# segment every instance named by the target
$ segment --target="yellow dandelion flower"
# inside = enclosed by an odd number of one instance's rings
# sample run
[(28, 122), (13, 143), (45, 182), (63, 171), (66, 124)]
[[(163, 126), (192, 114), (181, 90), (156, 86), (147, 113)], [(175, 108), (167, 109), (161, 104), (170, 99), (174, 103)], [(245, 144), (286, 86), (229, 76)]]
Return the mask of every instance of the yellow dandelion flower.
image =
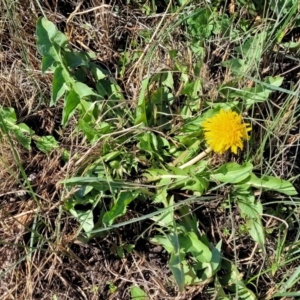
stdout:
[(204, 131), (204, 136), (207, 142), (211, 149), (217, 153), (223, 153), (230, 148), (233, 153), (237, 154), (237, 148), (243, 149), (243, 140), (249, 140), (249, 136), (248, 133), (251, 129), (250, 124), (242, 122), (242, 116), (231, 110), (226, 111), (221, 109), (219, 113), (208, 119), (203, 122), (202, 124)]

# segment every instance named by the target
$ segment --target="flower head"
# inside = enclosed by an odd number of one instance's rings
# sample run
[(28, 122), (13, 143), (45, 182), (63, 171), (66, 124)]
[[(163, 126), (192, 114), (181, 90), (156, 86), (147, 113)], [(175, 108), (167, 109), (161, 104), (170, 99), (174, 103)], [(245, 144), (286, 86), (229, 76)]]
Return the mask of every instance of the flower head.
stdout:
[(204, 131), (204, 136), (208, 144), (212, 149), (214, 151), (218, 153), (223, 153), (230, 148), (233, 153), (237, 154), (237, 148), (243, 149), (243, 140), (249, 140), (248, 132), (251, 130), (250, 124), (242, 122), (242, 116), (231, 110), (226, 111), (221, 109), (219, 113), (208, 119), (203, 122), (202, 124)]

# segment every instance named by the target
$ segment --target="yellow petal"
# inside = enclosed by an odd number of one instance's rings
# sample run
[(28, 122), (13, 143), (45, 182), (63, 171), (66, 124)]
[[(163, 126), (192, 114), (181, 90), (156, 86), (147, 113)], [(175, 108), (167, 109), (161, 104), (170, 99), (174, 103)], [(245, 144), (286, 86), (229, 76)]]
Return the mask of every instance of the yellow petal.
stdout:
[(204, 130), (204, 136), (208, 144), (212, 149), (214, 151), (221, 154), (230, 149), (233, 153), (237, 154), (238, 148), (243, 149), (243, 140), (248, 140), (249, 138), (248, 132), (252, 130), (249, 123), (242, 123), (242, 116), (231, 110), (226, 111), (221, 109), (219, 113), (208, 119), (203, 122), (202, 126)]

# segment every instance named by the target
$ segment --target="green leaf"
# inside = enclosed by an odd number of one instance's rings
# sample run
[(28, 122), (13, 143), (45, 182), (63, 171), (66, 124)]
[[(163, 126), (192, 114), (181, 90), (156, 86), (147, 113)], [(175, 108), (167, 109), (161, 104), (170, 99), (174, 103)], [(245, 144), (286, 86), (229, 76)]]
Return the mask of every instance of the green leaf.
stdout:
[(50, 106), (56, 105), (56, 103), (60, 97), (62, 97), (64, 93), (66, 90), (65, 76), (63, 75), (64, 69), (60, 66), (56, 68), (54, 72), (52, 86), (52, 95), (51, 99)]
[[(93, 189), (93, 186), (88, 185), (86, 186), (82, 186), (76, 191), (75, 195), (80, 198), (84, 199), (85, 202), (86, 200), (85, 196), (90, 193)], [(94, 200), (91, 196), (88, 201), (92, 203), (94, 202)]]
[(15, 135), (19, 143), (21, 143), (23, 147), (24, 147), (28, 150), (32, 149), (31, 148), (31, 138), (34, 133), (34, 131), (29, 128), (26, 124), (22, 123), (19, 124), (14, 126), (10, 128)]
[(59, 147), (59, 145), (55, 138), (52, 136), (45, 136), (41, 137), (35, 136), (33, 138), (39, 150), (46, 154), (48, 154)]
[(174, 207), (173, 209), (174, 203), (174, 196), (172, 195), (171, 197), (167, 198), (167, 191), (166, 189), (162, 189), (162, 191), (157, 193), (155, 199), (155, 203), (159, 203), (159, 202), (163, 203), (166, 209), (161, 213), (151, 218), (155, 223), (162, 227), (170, 228), (173, 226), (174, 216)]
[(84, 134), (88, 140), (92, 144), (95, 142), (93, 141), (97, 141), (99, 137), (98, 132), (95, 128), (92, 127), (92, 123), (91, 125), (86, 122), (81, 118), (80, 118), (78, 122), (78, 127)]
[(90, 60), (90, 59), (87, 53), (86, 52), (82, 52), (66, 51), (64, 54), (65, 62), (66, 60), (66, 65), (71, 68), (74, 69), (80, 66), (83, 66), (88, 67)]
[(50, 21), (43, 17), (42, 17), (37, 20), (37, 35), (39, 42), (43, 42), (44, 45), (48, 46), (52, 46), (52, 43), (56, 43), (58, 46), (63, 47), (67, 44), (68, 41), (65, 35), (57, 29), (55, 25)]
[[(185, 232), (192, 232), (199, 236), (199, 222), (197, 217), (195, 214), (191, 214), (190, 212), (190, 208), (188, 205), (184, 205), (178, 209), (182, 219), (177, 222), (183, 230)], [(173, 202), (171, 205), (173, 206)]]
[(197, 261), (201, 263), (210, 262), (212, 258), (212, 254), (208, 246), (203, 243), (194, 232), (189, 232), (185, 235), (180, 235), (179, 242), (181, 246), (185, 253), (190, 252)]
[[(169, 172), (167, 170), (161, 169), (149, 169), (142, 175), (145, 176), (147, 178), (147, 182), (153, 182), (158, 181), (164, 178), (168, 178), (169, 179), (167, 183), (169, 183), (172, 178), (174, 178), (171, 176), (169, 176)], [(185, 175), (184, 176), (185, 178)], [(175, 178), (175, 175), (174, 177)]]
[(163, 73), (162, 81), (162, 85), (167, 87), (171, 89), (172, 91), (174, 88), (174, 86), (173, 73), (169, 71), (165, 73)]
[[(162, 245), (170, 254), (169, 267), (173, 275), (178, 286), (181, 291), (184, 289), (185, 281), (185, 270), (184, 265), (185, 267), (186, 263), (183, 259), (184, 253), (183, 255), (180, 251), (180, 246), (177, 234), (173, 231), (174, 232), (167, 236), (156, 236), (150, 240), (153, 242)], [(172, 225), (175, 226), (175, 224)], [(193, 278), (195, 277), (194, 275)]]
[(209, 182), (205, 176), (197, 175), (199, 176), (191, 176), (186, 182), (183, 187), (180, 188), (183, 190), (187, 190), (197, 192), (194, 194), (200, 195), (205, 191), (206, 191), (209, 185)]
[(142, 81), (142, 87), (139, 95), (139, 99), (138, 104), (136, 109), (135, 124), (136, 125), (142, 123), (146, 126), (148, 125), (147, 121), (146, 106), (146, 90), (147, 90), (150, 78), (151, 77), (148, 77)]
[(123, 246), (124, 250), (128, 253), (132, 253), (133, 249), (134, 251), (135, 245), (133, 244), (126, 244), (124, 245)]
[(79, 97), (80, 98), (84, 98), (90, 96), (98, 96), (98, 94), (94, 92), (94, 90), (85, 84), (81, 82), (77, 81), (72, 86), (74, 90)]
[(157, 138), (155, 134), (150, 132), (144, 132), (138, 136), (139, 143), (137, 144), (138, 148), (150, 154), (151, 158), (157, 158), (162, 161), (163, 159), (161, 155), (160, 151), (156, 151), (159, 150), (156, 148), (158, 144), (157, 142)]
[(236, 292), (239, 296), (238, 300), (256, 300), (257, 298), (253, 292), (249, 289), (248, 289), (244, 283), (245, 282), (239, 281), (237, 285), (237, 289)]
[(99, 80), (96, 85), (96, 88), (100, 98), (103, 99), (110, 98), (111, 96), (111, 83), (106, 79), (101, 79), (103, 80)]
[(236, 266), (228, 260), (226, 261), (222, 260), (222, 268), (225, 272), (221, 275), (219, 276), (219, 280), (222, 286), (226, 287), (226, 289), (228, 289), (233, 292), (238, 293), (238, 299), (243, 300), (255, 300), (257, 299), (253, 292), (249, 289), (246, 287), (245, 283), (241, 280), (242, 276), (239, 272)]
[(222, 240), (220, 240), (216, 246), (212, 249), (212, 254), (211, 263), (210, 261), (212, 268), (213, 272), (213, 276), (220, 268), (220, 266), (222, 258), (221, 252), (222, 244)]
[(170, 240), (170, 239), (165, 236), (158, 236), (158, 235), (151, 238), (151, 241), (152, 243), (162, 245), (166, 251), (170, 254), (174, 251), (174, 247)]
[(202, 88), (202, 84), (200, 79), (198, 79), (192, 82), (187, 82), (181, 92), (182, 95), (186, 95), (190, 97), (192, 99), (198, 99), (199, 95), (199, 90), (203, 89)]
[(115, 159), (116, 158), (122, 154), (124, 153), (121, 151), (113, 151), (103, 156), (102, 157), (102, 158), (104, 162), (108, 162)]
[(62, 120), (62, 125), (65, 125), (69, 120), (74, 113), (77, 107), (80, 102), (80, 98), (78, 94), (72, 89), (67, 93), (65, 97), (63, 113)]
[(126, 212), (127, 206), (135, 199), (136, 199), (140, 192), (136, 192), (126, 191), (124, 192), (120, 192), (113, 206), (109, 211), (104, 214), (102, 221), (105, 226), (108, 226), (112, 224), (115, 219), (125, 214)]
[(260, 218), (263, 212), (263, 208), (261, 202), (259, 201), (255, 201), (255, 199), (253, 195), (237, 195), (238, 200), (237, 201), (239, 207), (242, 213), (242, 215), (252, 218)]
[[(45, 27), (44, 23), (49, 21), (44, 18), (39, 18), (37, 22), (36, 30), (37, 38), (37, 49), (39, 53), (43, 56), (47, 56), (51, 57), (54, 61), (59, 61), (59, 56), (51, 40), (48, 32), (46, 27), (48, 24)], [(49, 22), (50, 23), (50, 27), (54, 26), (54, 31), (55, 27), (53, 23)], [(50, 35), (53, 36), (53, 34)]]
[(216, 17), (215, 13), (210, 8), (206, 7), (208, 8), (197, 8), (191, 11), (191, 13), (188, 18), (187, 20), (188, 28), (188, 33), (194, 38), (198, 40), (201, 39), (206, 39), (210, 37), (213, 31), (214, 27), (214, 17)]
[(198, 270), (192, 265), (185, 260), (182, 260), (181, 263), (183, 268), (184, 276), (184, 281), (185, 285), (195, 285), (200, 283), (204, 281), (202, 279), (198, 277)]
[(264, 229), (261, 221), (261, 217), (263, 212), (263, 208), (260, 201), (255, 201), (254, 195), (250, 194), (239, 194), (237, 193), (236, 197), (238, 198), (237, 203), (241, 211), (242, 215), (246, 220), (246, 225), (249, 233), (255, 242), (257, 242), (264, 250), (265, 240)]
[(255, 218), (250, 218), (246, 220), (246, 225), (249, 232), (254, 241), (258, 243), (261, 247), (263, 249), (264, 249), (265, 241), (264, 227), (263, 226), (260, 218), (254, 219)]
[(149, 299), (146, 293), (140, 288), (136, 286), (135, 287), (131, 287), (130, 290), (131, 299), (134, 300), (149, 300)]
[(14, 134), (20, 144), (28, 150), (30, 150), (31, 146), (31, 140), (32, 136), (35, 132), (29, 128), (26, 124), (22, 123), (16, 124), (17, 120), (15, 112), (13, 108), (2, 108), (0, 105), (0, 113), (1, 117), (0, 128), (4, 133), (8, 131), (10, 133)]
[(225, 300), (230, 300), (226, 295), (226, 294), (220, 282), (219, 283), (219, 279), (217, 275), (214, 280), (214, 285), (216, 293), (217, 291), (216, 299)]
[(290, 196), (296, 195), (298, 194), (296, 190), (293, 185), (289, 182), (276, 177), (268, 176), (264, 176), (261, 178), (259, 178), (253, 174), (251, 174), (251, 177), (244, 183), (252, 187), (259, 188), (266, 190), (273, 190), (278, 192)]
[(222, 241), (219, 241), (219, 242), (216, 247), (212, 249), (211, 256), (211, 261), (209, 262), (203, 263), (201, 264), (201, 268), (205, 268), (204, 272), (201, 275), (201, 280), (203, 281), (213, 277), (220, 268), (221, 260), (222, 260), (221, 253), (221, 249)]
[(49, 56), (43, 56), (42, 61), (42, 74), (44, 75), (47, 70), (54, 64), (55, 60), (53, 57)]
[(93, 212), (92, 210), (83, 211), (81, 210), (70, 209), (70, 213), (76, 218), (86, 233), (93, 230), (94, 229)]
[(153, 82), (155, 81), (159, 83), (163, 86), (165, 86), (172, 90), (174, 89), (174, 82), (172, 72), (163, 70), (161, 72), (157, 73), (152, 77), (151, 82)]
[(90, 65), (91, 71), (95, 79), (98, 81), (103, 79), (106, 78), (109, 73), (109, 72), (100, 66), (94, 63), (90, 63)]
[(60, 60), (59, 52), (59, 48), (64, 47), (68, 42), (66, 37), (64, 34), (57, 30), (56, 26), (45, 18), (43, 16), (37, 20), (36, 32), (37, 36), (37, 46), (39, 53), (43, 56), (49, 56), (53, 58), (53, 60), (58, 61)]
[(221, 167), (212, 173), (211, 178), (219, 182), (230, 183), (236, 184), (244, 180), (249, 177), (254, 166), (250, 163), (246, 163), (242, 165), (240, 165), (234, 162), (230, 162), (221, 166)]
[(180, 250), (180, 246), (177, 234), (175, 233), (170, 235), (169, 236), (170, 240), (174, 250), (171, 253), (170, 259), (168, 264), (171, 271), (179, 288), (180, 292), (184, 290), (185, 280), (185, 276), (181, 260)]

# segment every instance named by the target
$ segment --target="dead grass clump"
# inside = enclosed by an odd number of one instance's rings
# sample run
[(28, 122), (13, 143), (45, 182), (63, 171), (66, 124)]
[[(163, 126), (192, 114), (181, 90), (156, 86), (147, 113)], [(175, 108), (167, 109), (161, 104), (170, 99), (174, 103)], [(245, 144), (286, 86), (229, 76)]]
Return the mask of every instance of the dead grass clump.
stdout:
[(24, 241), (24, 236), (28, 231), (28, 229), (33, 220), (35, 212), (35, 203), (31, 200), (21, 201), (25, 194), (19, 191), (10, 195), (10, 199), (2, 201), (0, 213), (0, 239), (1, 243), (0, 250), (0, 274), (1, 282), (0, 291), (1, 299), (21, 299), (15, 295), (20, 295), (21, 287), (24, 283), (23, 271), (20, 267), (20, 262), (27, 258), (26, 244)]
[[(21, 149), (17, 142), (16, 143), (12, 140), (10, 141), (7, 136), (1, 134), (0, 130), (0, 179), (1, 177), (0, 186), (0, 193), (1, 197), (8, 195), (14, 190), (18, 189), (18, 185), (20, 184), (19, 178), (20, 174), (18, 163), (14, 155), (19, 155), (18, 159), (22, 162), (22, 158), (19, 156), (23, 154), (22, 153)], [(10, 142), (14, 143), (14, 148), (15, 152), (13, 152)]]
[(41, 99), (39, 95), (39, 91), (32, 77), (25, 71), (24, 71), (23, 67), (18, 64), (18, 60), (15, 60), (12, 66), (8, 69), (4, 66), (0, 75), (0, 96), (2, 100), (1, 105), (5, 107), (14, 107), (19, 117), (20, 116), (23, 116), (35, 109), (38, 103)]
[(1, 48), (0, 65), (1, 69), (0, 76), (0, 89), (1, 105), (15, 107), (18, 116), (23, 116), (29, 113), (34, 109), (42, 102), (49, 98), (50, 78), (47, 76), (42, 76), (40, 70), (40, 60), (37, 55), (35, 32), (35, 25), (37, 17), (36, 9), (30, 1), (26, 1), (10, 4), (5, 1), (1, 1), (0, 7), (1, 11)]

